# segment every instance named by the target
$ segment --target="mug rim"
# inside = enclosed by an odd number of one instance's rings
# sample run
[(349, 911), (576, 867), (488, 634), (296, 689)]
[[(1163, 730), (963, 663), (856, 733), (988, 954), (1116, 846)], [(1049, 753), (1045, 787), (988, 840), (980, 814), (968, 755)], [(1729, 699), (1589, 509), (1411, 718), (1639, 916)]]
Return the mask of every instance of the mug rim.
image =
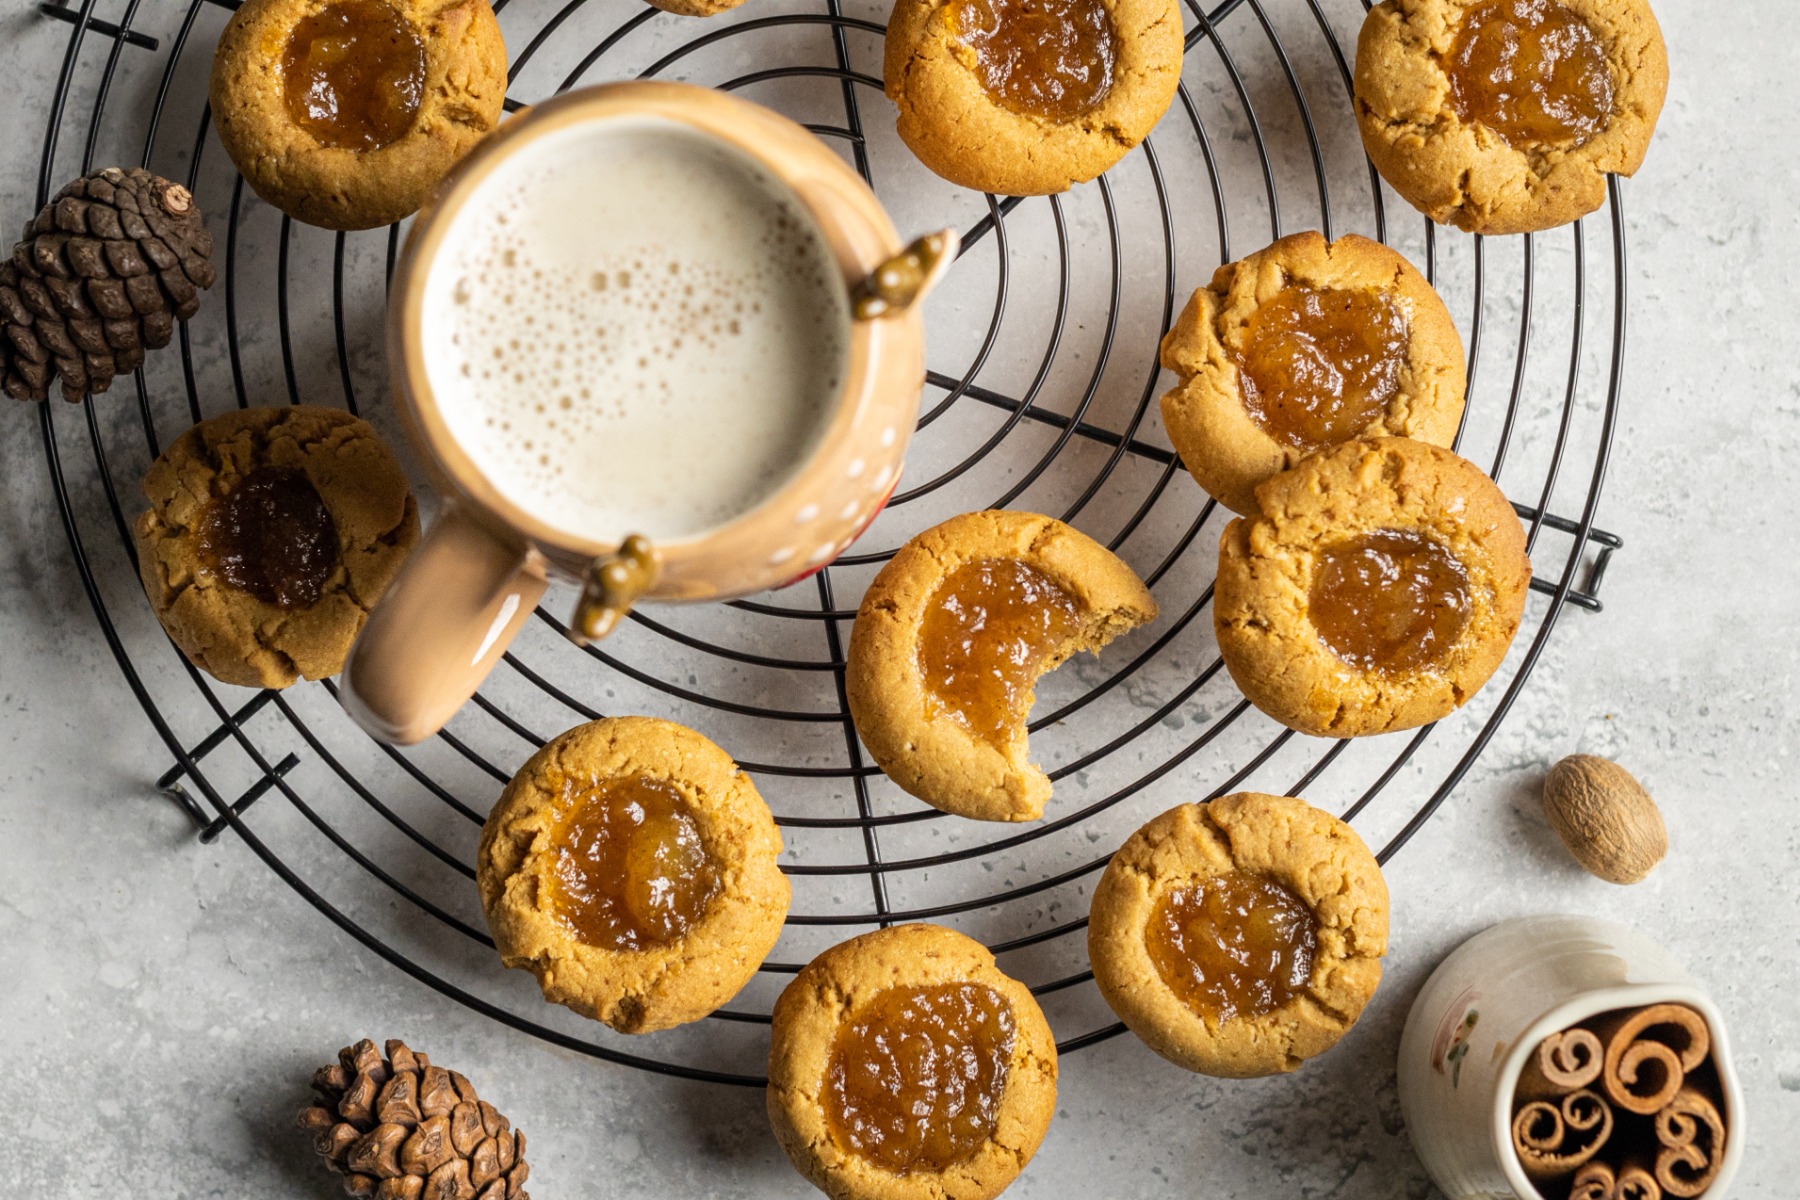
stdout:
[(1647, 982), (1617, 985), (1579, 993), (1546, 1010), (1521, 1031), (1497, 1071), (1490, 1110), (1489, 1130), (1495, 1156), (1509, 1185), (1520, 1200), (1542, 1200), (1542, 1195), (1521, 1166), (1511, 1144), (1512, 1107), (1516, 1086), (1526, 1060), (1545, 1037), (1600, 1013), (1657, 1003), (1682, 1003), (1697, 1010), (1706, 1021), (1712, 1042), (1711, 1054), (1720, 1082), (1729, 1135), (1719, 1173), (1707, 1194), (1723, 1196), (1739, 1165), (1743, 1150), (1743, 1102), (1735, 1068), (1731, 1058), (1722, 1014), (1710, 996), (1693, 983)]
[[(479, 188), (530, 142), (577, 126), (643, 118), (667, 120), (730, 148), (766, 170), (813, 221), (816, 232), (843, 273), (846, 290), (854, 276), (872, 271), (880, 262), (831, 236), (818, 204), (792, 182), (792, 173), (741, 127), (745, 116), (794, 124), (774, 111), (714, 89), (670, 81), (637, 80), (602, 83), (566, 91), (520, 112), (500, 126), (455, 166), (429, 205), (414, 220), (395, 271), (393, 301), (388, 306), (390, 385), (407, 425), (452, 502), (465, 502), (535, 546), (585, 561), (613, 552), (633, 530), (620, 530), (617, 540), (601, 540), (546, 522), (501, 492), (451, 433), (432, 388), (424, 350), (423, 309), (427, 286), (449, 228)], [(856, 382), (872, 365), (871, 323), (856, 318), (846, 299), (844, 380), (829, 403), (829, 416), (812, 447), (773, 491), (725, 521), (680, 537), (651, 540), (662, 559), (728, 537), (767, 509), (806, 493), (809, 469), (850, 437), (864, 389)], [(883, 210), (879, 212), (879, 236), (897, 251), (901, 240)], [(841, 161), (822, 145), (821, 152), (841, 167)], [(843, 166), (842, 170), (859, 184), (863, 181)]]

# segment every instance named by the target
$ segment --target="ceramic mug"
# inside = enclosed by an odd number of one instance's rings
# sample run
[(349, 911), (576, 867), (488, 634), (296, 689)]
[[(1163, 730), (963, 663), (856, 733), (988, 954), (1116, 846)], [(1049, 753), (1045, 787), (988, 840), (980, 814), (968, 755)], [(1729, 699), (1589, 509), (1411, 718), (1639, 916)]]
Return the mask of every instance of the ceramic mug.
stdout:
[[(631, 81), (562, 94), (508, 121), (462, 162), (412, 228), (391, 283), (387, 335), (392, 387), (411, 440), (445, 506), (395, 583), (374, 609), (346, 662), (342, 692), (346, 708), (372, 735), (407, 744), (435, 733), (475, 690), (538, 603), (553, 572), (584, 586), (568, 629), (576, 641), (604, 636), (635, 601), (723, 600), (794, 582), (832, 561), (871, 523), (896, 486), (924, 380), (923, 326), (917, 301), (955, 258), (956, 234), (948, 230), (905, 244), (865, 182), (815, 136), (778, 114), (721, 92), (682, 84)], [(537, 519), (486, 477), (451, 430), (431, 385), (427, 359), (442, 331), (425, 327), (426, 285), (454, 218), (494, 173), (537, 138), (579, 132), (593, 122), (670, 121), (749, 161), (791, 195), (815, 224), (839, 276), (824, 283), (849, 290), (842, 386), (823, 415), (812, 447), (771, 494), (754, 506), (695, 534), (652, 544), (624, 529), (567, 530)]]
[(1498, 924), (1463, 943), (1432, 973), (1411, 1008), (1401, 1040), (1397, 1067), (1399, 1100), (1417, 1154), (1433, 1180), (1452, 1200), (1541, 1200), (1513, 1151), (1510, 1130), (1515, 1086), (1529, 1056), (1547, 1036), (1603, 1012), (1666, 1002), (1685, 1004), (1700, 1013), (1708, 1024), (1729, 1135), (1718, 1177), (1705, 1194), (1713, 1200), (1724, 1196), (1741, 1159), (1745, 1133), (1742, 1097), (1720, 1011), (1684, 968), (1657, 945), (1630, 928), (1581, 915), (1523, 917)]

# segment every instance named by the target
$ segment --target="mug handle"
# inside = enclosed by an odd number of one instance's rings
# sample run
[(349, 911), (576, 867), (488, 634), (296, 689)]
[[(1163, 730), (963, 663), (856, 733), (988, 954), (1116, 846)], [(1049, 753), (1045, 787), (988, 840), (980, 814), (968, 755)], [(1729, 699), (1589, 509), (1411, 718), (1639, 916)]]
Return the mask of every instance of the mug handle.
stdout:
[(348, 713), (373, 737), (393, 744), (410, 745), (436, 733), (473, 694), (535, 608), (548, 584), (542, 559), (524, 544), (501, 539), (454, 501), (444, 510), (370, 615), (348, 655), (341, 678), (340, 701)]

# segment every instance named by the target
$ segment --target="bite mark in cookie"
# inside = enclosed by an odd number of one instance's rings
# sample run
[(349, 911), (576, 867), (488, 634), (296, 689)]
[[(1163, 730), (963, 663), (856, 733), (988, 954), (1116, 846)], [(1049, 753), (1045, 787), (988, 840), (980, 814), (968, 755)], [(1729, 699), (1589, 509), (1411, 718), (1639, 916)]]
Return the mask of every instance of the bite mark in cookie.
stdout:
[(848, 703), (859, 734), (878, 765), (904, 790), (939, 809), (976, 819), (1016, 821), (1037, 819), (1052, 791), (1048, 776), (1028, 760), (1026, 720), (1038, 678), (1081, 650), (1096, 652), (1119, 635), (1154, 618), (1158, 607), (1126, 563), (1086, 536), (1049, 516), (989, 509), (952, 518), (910, 540), (879, 573), (864, 596), (852, 633), (846, 669)]

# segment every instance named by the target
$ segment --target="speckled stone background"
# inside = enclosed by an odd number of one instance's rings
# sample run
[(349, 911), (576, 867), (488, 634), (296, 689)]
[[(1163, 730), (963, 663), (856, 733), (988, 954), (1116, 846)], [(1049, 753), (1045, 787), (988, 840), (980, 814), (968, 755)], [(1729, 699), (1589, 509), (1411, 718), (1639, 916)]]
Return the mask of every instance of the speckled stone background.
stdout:
[[(1431, 966), (1461, 939), (1502, 917), (1556, 909), (1614, 917), (1653, 933), (1711, 988), (1729, 1019), (1749, 1108), (1748, 1155), (1734, 1195), (1786, 1200), (1800, 1185), (1800, 792), (1794, 762), (1800, 694), (1800, 331), (1795, 327), (1800, 49), (1786, 31), (1786, 0), (1717, 4), (1666, 0), (1658, 6), (1674, 60), (1674, 87), (1647, 167), (1627, 188), (1633, 297), (1623, 417), (1601, 520), (1629, 543), (1613, 563), (1602, 616), (1568, 613), (1505, 728), (1444, 809), (1390, 866), (1395, 944), (1386, 981), (1362, 1022), (1336, 1051), (1289, 1078), (1229, 1083), (1188, 1077), (1123, 1037), (1065, 1058), (1057, 1118), (1045, 1146), (1011, 1194), (1026, 1197), (1430, 1197), (1395, 1101), (1392, 1059), (1408, 1003)], [(22, 1197), (327, 1197), (337, 1193), (289, 1127), (307, 1072), (361, 1033), (403, 1037), (470, 1074), (530, 1135), (538, 1197), (807, 1195), (768, 1136), (759, 1093), (665, 1081), (564, 1053), (463, 1010), (352, 944), (229, 837), (207, 847), (150, 783), (167, 759), (96, 632), (51, 501), (34, 414), (0, 410), (0, 710), (0, 1128), (6, 1135), (0, 1194)], [(1577, 749), (1618, 757), (1642, 777), (1665, 809), (1674, 850), (1651, 881), (1626, 891), (1586, 878), (1561, 852), (1537, 808), (1538, 783), (1548, 762)], [(0, 213), (8, 230), (28, 214), (49, 91), (67, 35), (16, 0), (0, 11)]]

